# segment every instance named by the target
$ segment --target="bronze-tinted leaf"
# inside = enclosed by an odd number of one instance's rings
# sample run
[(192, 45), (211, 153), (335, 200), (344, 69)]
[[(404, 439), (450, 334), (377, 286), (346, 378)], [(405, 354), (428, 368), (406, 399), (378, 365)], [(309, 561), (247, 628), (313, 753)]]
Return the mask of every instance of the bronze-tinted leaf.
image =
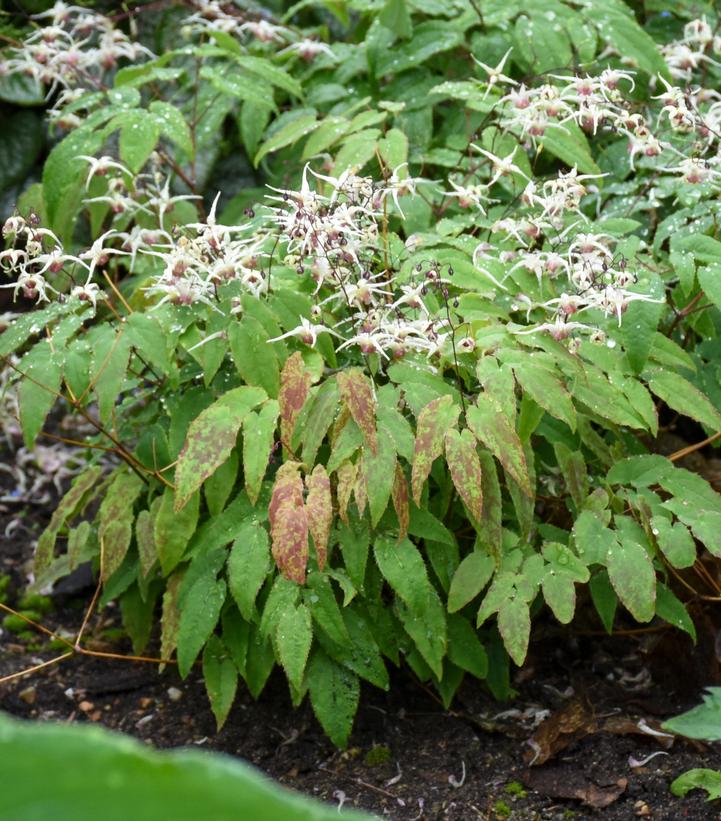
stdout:
[(323, 465), (316, 465), (311, 475), (306, 476), (305, 482), (308, 490), (306, 506), (309, 527), (315, 545), (319, 569), (323, 570), (326, 560), (330, 529), (333, 517), (332, 502), (329, 477)]
[(309, 551), (308, 544), (308, 517), (303, 498), (303, 483), (299, 473), (299, 464), (295, 462), (287, 462), (280, 467), (277, 473), (269, 507), (269, 519), (271, 527), (272, 553), (278, 567), (283, 576), (300, 584), (304, 584)]
[(352, 369), (339, 372), (337, 377), (342, 399), (349, 410), (353, 419), (361, 430), (365, 441), (375, 454), (377, 447), (376, 414), (376, 402), (370, 380), (359, 369)]
[(336, 493), (340, 518), (346, 524), (348, 524), (347, 510), (356, 480), (357, 472), (357, 464), (347, 461), (340, 465), (336, 472), (337, 476), (337, 482)]
[(469, 430), (465, 429), (460, 433), (453, 429), (446, 432), (445, 437), (446, 458), (453, 482), (471, 517), (476, 521), (481, 521), (483, 502), (482, 481), (482, 472), (477, 452), (475, 439)]
[(405, 474), (400, 464), (396, 462), (394, 481), (392, 491), (392, 499), (394, 507), (399, 523), (399, 541), (406, 538), (408, 531), (410, 514), (409, 505), (409, 489)]
[(359, 515), (363, 516), (368, 501), (367, 484), (367, 480), (366, 475), (361, 465), (357, 473), (356, 480), (354, 487), (354, 495)]
[(311, 375), (305, 368), (300, 352), (294, 352), (286, 361), (281, 373), (280, 388), (278, 398), (280, 410), (281, 428), (281, 441), (286, 448), (292, 452), (291, 441), (297, 418), (308, 396), (311, 383)]
[(445, 395), (433, 400), (422, 409), (418, 417), (411, 481), (413, 498), (418, 506), (425, 481), (430, 473), (433, 462), (442, 452), (445, 433), (455, 425), (460, 409), (454, 404), (451, 396)]

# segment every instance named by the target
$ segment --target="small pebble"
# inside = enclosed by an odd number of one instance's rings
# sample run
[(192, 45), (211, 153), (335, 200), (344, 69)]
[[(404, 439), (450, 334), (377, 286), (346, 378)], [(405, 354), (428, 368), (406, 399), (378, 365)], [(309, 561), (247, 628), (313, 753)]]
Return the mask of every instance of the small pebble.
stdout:
[(29, 705), (35, 704), (37, 693), (35, 687), (31, 685), (25, 688), (18, 693), (19, 698)]
[(177, 702), (181, 699), (183, 694), (181, 690), (175, 687), (169, 687), (167, 691), (167, 695), (172, 702)]
[(95, 705), (89, 701), (81, 701), (78, 706), (78, 709), (83, 712), (88, 713), (94, 710)]

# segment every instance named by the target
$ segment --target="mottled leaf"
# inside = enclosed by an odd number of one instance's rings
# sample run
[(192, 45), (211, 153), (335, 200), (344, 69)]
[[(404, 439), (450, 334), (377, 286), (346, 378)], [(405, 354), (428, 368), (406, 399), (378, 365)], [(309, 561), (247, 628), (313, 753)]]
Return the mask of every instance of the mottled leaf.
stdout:
[(185, 443), (179, 455), (176, 470), (176, 486), (175, 511), (181, 510), (191, 496), (212, 473), (227, 460), (235, 445), (238, 432), (246, 416), (267, 397), (261, 388), (244, 386), (229, 391), (202, 412), (190, 425)]
[(528, 604), (519, 596), (505, 598), (498, 610), (498, 628), (508, 654), (517, 665), (521, 666), (525, 660), (527, 652), (530, 634), (530, 617)]
[(393, 439), (387, 431), (380, 426), (379, 430), (380, 436), (375, 454), (368, 448), (364, 446), (361, 468), (363, 475), (370, 512), (372, 525), (376, 527), (387, 507), (391, 494), (396, 472), (396, 454)]
[(476, 405), (469, 407), (467, 411), (467, 421), (469, 427), (478, 440), (490, 450), (522, 491), (528, 496), (532, 495), (525, 455), (521, 441), (504, 412), (487, 395), (480, 395)]
[(299, 464), (294, 462), (287, 462), (280, 467), (276, 475), (269, 508), (273, 556), (280, 571), (285, 577), (300, 584), (304, 584), (308, 557), (308, 517), (303, 498), (303, 483), (299, 473)]
[(99, 537), (104, 556), (102, 571), (102, 579), (105, 583), (120, 567), (127, 553), (132, 536), (132, 525), (134, 518), (133, 506), (145, 485), (135, 473), (124, 470), (117, 474), (106, 491), (98, 514), (99, 528)]
[(187, 546), (196, 529), (199, 513), (199, 493), (192, 494), (189, 498), (189, 503), (180, 511), (176, 512), (174, 508), (174, 499), (172, 490), (167, 489), (164, 494), (154, 522), (154, 538), (157, 555), (163, 574), (167, 575), (174, 570), (183, 557)]
[(392, 492), (392, 498), (393, 504), (399, 523), (399, 540), (405, 539), (408, 532), (410, 518), (409, 491), (408, 483), (402, 467), (400, 463), (396, 462)]
[(314, 542), (319, 569), (323, 570), (326, 560), (331, 523), (333, 518), (332, 501), (329, 477), (323, 465), (316, 465), (311, 474), (304, 479), (307, 489), (306, 507), (308, 526)]
[(336, 470), (337, 478), (336, 495), (338, 506), (339, 515), (342, 521), (347, 524), (348, 520), (347, 511), (351, 496), (356, 483), (358, 468), (357, 464), (350, 462), (345, 462)]
[(442, 453), (445, 433), (454, 426), (461, 409), (455, 405), (451, 396), (446, 395), (434, 399), (422, 409), (418, 417), (411, 480), (413, 498), (419, 507), (423, 487), (432, 467), (433, 463)]
[(477, 522), (481, 520), (483, 503), (482, 474), (474, 437), (468, 429), (464, 429), (460, 434), (456, 430), (452, 429), (447, 431), (444, 437), (447, 463), (455, 487), (473, 519)]
[(281, 441), (286, 448), (292, 452), (291, 441), (297, 418), (308, 397), (311, 381), (311, 375), (305, 368), (300, 352), (295, 352), (287, 359), (281, 372), (278, 398), (281, 423)]
[(376, 403), (371, 382), (359, 369), (352, 369), (345, 371), (340, 371), (337, 376), (338, 383), (343, 401), (349, 410), (353, 419), (363, 434), (364, 440), (371, 450), (375, 453), (377, 446), (376, 413)]

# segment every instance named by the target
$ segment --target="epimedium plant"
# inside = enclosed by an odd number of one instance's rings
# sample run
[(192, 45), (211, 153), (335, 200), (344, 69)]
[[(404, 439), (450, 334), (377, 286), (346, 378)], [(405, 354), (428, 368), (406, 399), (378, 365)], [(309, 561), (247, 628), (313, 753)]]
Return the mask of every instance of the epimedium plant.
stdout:
[[(14, 293), (39, 302), (36, 310), (12, 317), (0, 339), (26, 447), (31, 447), (58, 402), (81, 420), (87, 461), (36, 546), (35, 586), (44, 588), (88, 559), (97, 563), (104, 603), (117, 599), (136, 652), (143, 652), (159, 619), (161, 658), (176, 661), (183, 677), (200, 661), (219, 726), (228, 716), (240, 677), (257, 697), (276, 664), (282, 665), (296, 705), (308, 694), (319, 721), (335, 744), (347, 743), (363, 680), (387, 688), (389, 664), (405, 663), (449, 704), (466, 674), (484, 680), (497, 698), (510, 696), (509, 663), (525, 660), (533, 619), (545, 604), (562, 625), (572, 621), (584, 585), (605, 628), (612, 632), (619, 603), (640, 623), (659, 618), (696, 635), (674, 581), (704, 549), (719, 557), (720, 497), (705, 480), (655, 453), (660, 411), (687, 416), (713, 439), (721, 430), (717, 370), (721, 245), (714, 235), (721, 109), (711, 81), (721, 47), (714, 21), (660, 5), (648, 23), (660, 47), (621, 2), (465, 4), (457, 15), (444, 2), (297, 3), (282, 20), (207, 1), (171, 18), (186, 43), (157, 57), (96, 13), (58, 3), (7, 65), (52, 89), (51, 123), (69, 130), (46, 159), (42, 184), (29, 187), (2, 231), (7, 243), (0, 259)], [(208, 190), (223, 162), (220, 132), (232, 122), (254, 184), (229, 199)], [(363, 40), (338, 35), (351, 21)]]

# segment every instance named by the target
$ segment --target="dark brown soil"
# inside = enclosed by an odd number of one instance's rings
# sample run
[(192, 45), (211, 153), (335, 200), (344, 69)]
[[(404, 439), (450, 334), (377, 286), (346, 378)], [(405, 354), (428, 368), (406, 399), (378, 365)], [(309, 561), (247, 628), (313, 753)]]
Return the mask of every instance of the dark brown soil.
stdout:
[[(654, 736), (639, 732), (639, 718), (651, 725), (698, 702), (702, 687), (719, 682), (714, 629), (709, 614), (700, 614), (700, 645), (696, 648), (671, 631), (606, 638), (591, 624), (583, 636), (541, 623), (534, 633), (533, 654), (513, 682), (520, 695), (511, 703), (495, 703), (480, 684), (466, 684), (450, 711), (442, 709), (430, 692), (403, 670), (393, 674), (390, 692), (365, 688), (348, 750), (340, 752), (327, 741), (307, 704), (293, 710), (282, 675), (274, 674), (257, 703), (241, 691), (224, 729), (217, 734), (199, 671), (182, 682), (172, 668), (159, 675), (154, 666), (77, 656), (31, 675), (0, 685), (0, 710), (35, 720), (92, 721), (128, 733), (161, 748), (194, 744), (244, 758), (285, 785), (338, 805), (361, 807), (391, 819), (596, 819), (618, 821), (636, 818), (706, 820), (720, 818), (719, 809), (698, 791), (681, 800), (670, 795), (669, 783), (683, 771), (696, 767), (721, 768), (719, 746), (693, 745), (678, 738), (668, 750)], [(0, 572), (11, 574), (16, 587), (24, 577), (22, 569), (53, 506), (6, 504), (0, 512)], [(0, 637), (0, 677), (53, 657), (47, 644), (20, 641), (6, 630)], [(53, 630), (77, 630), (93, 590), (88, 588), (58, 598), (44, 622)], [(108, 631), (120, 621), (111, 606), (92, 619), (90, 636), (112, 652), (130, 652), (123, 642), (109, 644)], [(529, 767), (533, 724), (550, 714), (543, 730), (552, 754), (546, 764)], [(562, 736), (571, 742), (563, 748), (552, 738), (559, 727), (576, 731)], [(658, 751), (664, 752), (641, 766), (632, 766)], [(17, 520), (6, 537), (4, 528)], [(10, 591), (10, 605), (19, 591)], [(610, 802), (603, 809), (590, 805)]]

